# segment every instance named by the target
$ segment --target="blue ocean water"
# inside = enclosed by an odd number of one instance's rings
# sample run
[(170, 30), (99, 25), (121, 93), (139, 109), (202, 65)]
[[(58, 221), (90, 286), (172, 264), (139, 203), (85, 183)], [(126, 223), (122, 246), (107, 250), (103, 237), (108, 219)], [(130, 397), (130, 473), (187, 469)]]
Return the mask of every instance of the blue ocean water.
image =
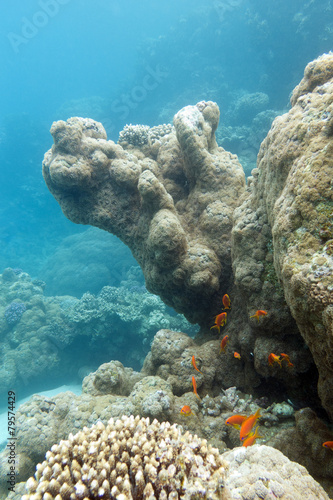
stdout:
[[(175, 112), (185, 105), (204, 99), (217, 100), (221, 110), (221, 124), (241, 127), (253, 119), (250, 109), (248, 115), (235, 108), (235, 101), (243, 94), (260, 92), (269, 97), (258, 111), (270, 110), (277, 113), (287, 108), (289, 94), (300, 79), (306, 64), (319, 55), (332, 49), (333, 31), (333, 11), (330, 1), (304, 1), (218, 0), (208, 2), (201, 0), (141, 1), (130, 0), (109, 2), (98, 0), (93, 3), (87, 0), (28, 0), (24, 2), (12, 2), (1, 8), (0, 50), (2, 63), (0, 78), (0, 160), (1, 219), (0, 232), (1, 249), (0, 267), (20, 267), (37, 277), (47, 255), (67, 236), (85, 229), (68, 222), (61, 214), (58, 206), (46, 189), (41, 174), (41, 163), (44, 153), (52, 144), (49, 128), (53, 121), (75, 115), (88, 116), (103, 122), (111, 139), (117, 141), (119, 132), (126, 123), (142, 123), (152, 125), (171, 121)], [(241, 151), (241, 139), (224, 140), (220, 133), (220, 143), (236, 154)], [(262, 134), (270, 127), (269, 117), (264, 124)], [(253, 156), (259, 145), (254, 143)]]
[[(153, 125), (172, 122), (173, 115), (182, 107), (203, 100), (215, 100), (221, 109), (221, 121), (217, 136), (219, 144), (238, 155), (248, 176), (253, 167), (260, 143), (267, 132), (274, 117), (288, 109), (290, 92), (302, 77), (305, 65), (314, 58), (333, 49), (333, 3), (329, 0), (292, 1), (280, 0), (160, 0), (114, 0), (110, 2), (102, 0), (26, 0), (22, 2), (10, 2), (0, 8), (0, 50), (2, 65), (0, 76), (0, 272), (7, 267), (19, 268), (46, 283), (45, 293), (52, 295), (72, 295), (78, 298), (85, 292), (97, 293), (105, 285), (117, 285), (120, 280), (110, 270), (108, 252), (113, 255), (122, 278), (135, 262), (128, 250), (113, 237), (97, 231), (91, 236), (85, 227), (75, 225), (67, 220), (46, 187), (41, 174), (41, 164), (44, 153), (53, 145), (49, 130), (53, 121), (76, 116), (90, 117), (103, 123), (110, 139), (117, 141), (119, 133), (127, 123)], [(89, 266), (93, 260), (101, 266), (94, 274)], [(66, 278), (61, 274), (66, 263)], [(85, 253), (75, 250), (85, 247)]]

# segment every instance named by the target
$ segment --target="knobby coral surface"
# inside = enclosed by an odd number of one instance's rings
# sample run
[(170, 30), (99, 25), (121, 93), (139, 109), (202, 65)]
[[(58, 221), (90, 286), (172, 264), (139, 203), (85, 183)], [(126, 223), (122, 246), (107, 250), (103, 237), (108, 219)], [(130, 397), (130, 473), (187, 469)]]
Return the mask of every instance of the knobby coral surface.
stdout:
[(216, 145), (215, 134), (219, 119), (219, 108), (211, 101), (185, 107), (176, 114), (174, 120), (175, 129), (154, 142), (154, 155), (137, 153), (135, 149), (130, 152), (106, 138), (106, 134), (101, 124), (90, 119), (76, 118), (53, 123), (51, 130), (55, 145), (46, 153), (43, 164), (43, 175), (48, 187), (60, 204), (65, 215), (74, 222), (94, 225), (115, 234), (129, 247), (143, 270), (149, 291), (158, 294), (166, 303), (185, 315), (190, 321), (207, 325), (221, 307), (221, 297), (229, 287), (232, 280), (231, 265), (231, 233), (233, 212), (245, 187), (244, 172), (236, 157)]
[[(147, 134), (147, 141), (136, 140), (138, 131), (131, 128), (131, 134), (121, 146), (107, 140), (102, 125), (92, 120), (75, 118), (54, 123), (51, 129), (55, 145), (44, 157), (43, 172), (46, 183), (68, 217), (75, 222), (96, 225), (119, 236), (130, 248), (144, 271), (147, 287), (191, 321), (209, 328), (213, 323), (213, 318), (221, 309), (221, 297), (226, 291), (232, 295), (232, 308), (225, 331), (229, 336), (229, 346), (241, 354), (243, 376), (254, 385), (274, 377), (303, 397), (314, 393), (319, 370), (319, 396), (326, 409), (333, 418), (333, 357), (331, 340), (333, 333), (333, 186), (332, 182), (333, 120), (333, 54), (323, 56), (306, 67), (304, 78), (293, 94), (291, 111), (275, 120), (259, 151), (258, 164), (245, 190), (243, 172), (237, 158), (216, 145), (215, 132), (220, 117), (216, 103), (204, 102), (183, 108), (174, 116), (174, 127), (149, 139), (150, 130), (138, 132)], [(267, 364), (270, 352), (290, 355), (291, 365)], [(267, 315), (259, 320), (248, 318), (258, 309), (267, 310)]]
[(333, 281), (332, 277), (333, 265), (333, 54), (322, 56), (307, 66), (303, 80), (295, 90), (291, 99), (292, 107), (288, 113), (276, 119), (267, 137), (263, 142), (258, 157), (258, 165), (259, 173), (254, 184), (253, 196), (265, 211), (272, 230), (275, 268), (284, 290), (284, 295), (299, 329), (312, 354), (319, 372), (318, 390), (323, 405), (333, 418), (333, 352), (332, 347), (333, 325)]
[(167, 422), (159, 423), (156, 419), (150, 424), (149, 420), (125, 416), (119, 421), (110, 420), (107, 426), (99, 422), (90, 429), (86, 428), (56, 445), (46, 454), (46, 460), (37, 467), (36, 478), (30, 478), (27, 482), (28, 494), (23, 496), (23, 500), (56, 498), (58, 494), (63, 498), (87, 499), (92, 498), (117, 498), (121, 500), (135, 500), (146, 499), (175, 500), (179, 498), (186, 500), (198, 498), (216, 500), (231, 498), (225, 494), (223, 479), (225, 475), (224, 463), (217, 449), (213, 448), (203, 440), (189, 434), (182, 434), (180, 428)]
[(151, 423), (146, 419), (123, 416), (120, 420), (110, 420), (106, 427), (102, 422), (98, 422), (90, 428), (85, 427), (75, 435), (70, 434), (68, 439), (52, 446), (43, 463), (37, 465), (35, 477), (30, 477), (26, 484), (27, 494), (22, 496), (22, 500), (37, 500), (57, 498), (73, 499), (106, 498), (116, 498), (120, 500), (176, 500), (180, 498), (184, 500), (207, 499), (212, 500), (235, 499), (244, 500), (250, 498), (254, 500), (275, 498), (288, 499), (316, 499), (327, 500), (328, 497), (320, 485), (309, 475), (305, 468), (289, 460), (279, 451), (266, 446), (240, 447), (220, 455), (217, 449), (210, 446), (207, 442), (187, 432), (183, 434), (180, 427), (155, 420)]
[[(258, 166), (253, 172), (240, 205), (234, 212), (234, 224), (232, 234), (232, 259), (237, 299), (234, 303), (234, 310), (238, 308), (238, 338), (243, 356), (253, 352), (255, 370), (264, 377), (272, 376), (281, 380), (289, 387), (298, 385), (298, 397), (302, 398), (300, 391), (301, 386), (306, 387), (307, 395), (319, 376), (318, 391), (323, 405), (333, 418), (333, 357), (332, 346), (333, 324), (333, 144), (333, 53), (321, 57), (307, 66), (304, 78), (294, 91), (291, 100), (292, 107), (289, 112), (275, 119), (266, 139), (262, 143), (258, 157)], [(283, 370), (277, 365), (269, 366), (267, 360), (270, 353), (288, 353), (294, 366)], [(267, 310), (267, 316), (260, 321), (248, 320), (257, 308)], [(247, 318), (246, 322), (242, 320), (242, 314)]]

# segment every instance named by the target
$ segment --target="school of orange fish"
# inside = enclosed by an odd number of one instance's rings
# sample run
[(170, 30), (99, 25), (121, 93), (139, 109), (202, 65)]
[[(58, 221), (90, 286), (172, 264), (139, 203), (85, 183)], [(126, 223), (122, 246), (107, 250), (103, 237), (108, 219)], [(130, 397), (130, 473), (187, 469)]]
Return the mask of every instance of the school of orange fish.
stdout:
[[(263, 437), (258, 434), (259, 430), (257, 423), (261, 416), (259, 408), (255, 413), (248, 416), (237, 414), (230, 416), (225, 422), (226, 425), (230, 425), (240, 431), (240, 439), (242, 446), (247, 447), (255, 444), (257, 438)], [(222, 299), (224, 309), (222, 313), (218, 314), (215, 318), (215, 323), (210, 329), (217, 329), (220, 335), (220, 328), (225, 326), (227, 321), (227, 314), (226, 310), (230, 309), (231, 303), (229, 296), (225, 294)], [(288, 369), (292, 369), (294, 366), (290, 359), (288, 354), (284, 353), (277, 354), (271, 353), (268, 356), (268, 363), (270, 367), (277, 363), (281, 369), (283, 361)], [(220, 345), (220, 350), (219, 354), (225, 353), (229, 339), (227, 334), (222, 339)], [(180, 411), (181, 414), (187, 416), (194, 415), (189, 405), (184, 405)], [(249, 318), (256, 318), (258, 322), (260, 317), (268, 315), (266, 310), (258, 310)], [(196, 381), (193, 374), (192, 381), (193, 391), (197, 398), (201, 399), (198, 394)], [(325, 441), (322, 446), (333, 451), (333, 441)], [(195, 357), (193, 354), (191, 362), (194, 369), (203, 375), (203, 373), (197, 368)], [(237, 359), (241, 360), (241, 355), (235, 351), (232, 355)]]

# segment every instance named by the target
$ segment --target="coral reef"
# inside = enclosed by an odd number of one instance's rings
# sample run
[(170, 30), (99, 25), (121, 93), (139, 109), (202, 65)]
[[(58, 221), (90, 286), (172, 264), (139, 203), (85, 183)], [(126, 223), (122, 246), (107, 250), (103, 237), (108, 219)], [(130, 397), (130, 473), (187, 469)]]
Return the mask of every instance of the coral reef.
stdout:
[(166, 307), (159, 298), (148, 293), (137, 276), (138, 266), (128, 271), (119, 287), (104, 287), (98, 296), (87, 293), (80, 299), (68, 296), (46, 297), (44, 293), (45, 283), (39, 280), (32, 280), (28, 274), (20, 270), (5, 269), (0, 279), (0, 394), (7, 392), (9, 387), (14, 387), (18, 390), (26, 390), (46, 376), (52, 379), (53, 383), (62, 383), (66, 377), (77, 378), (80, 370), (84, 367), (88, 367), (90, 371), (95, 370), (98, 365), (111, 359), (117, 359), (140, 369), (156, 331), (163, 327), (195, 333), (196, 328), (188, 323), (183, 316), (176, 315)]
[[(201, 102), (194, 106), (187, 106), (177, 113), (174, 119), (175, 130), (153, 143), (158, 146), (158, 152), (154, 149), (150, 157), (134, 149), (128, 151), (110, 141), (106, 141), (106, 135), (102, 125), (89, 119), (77, 118), (53, 123), (51, 130), (55, 145), (45, 155), (43, 166), (43, 176), (50, 190), (60, 204), (65, 215), (75, 223), (91, 224), (113, 233), (129, 246), (143, 270), (148, 290), (160, 296), (164, 302), (183, 314), (192, 322), (208, 325), (220, 304), (221, 297), (232, 281), (230, 243), (233, 211), (245, 189), (244, 172), (236, 157), (216, 146), (215, 133), (219, 119), (219, 110), (214, 102)], [(200, 303), (200, 308), (192, 306)]]
[(99, 422), (89, 429), (85, 427), (75, 435), (70, 434), (68, 439), (52, 446), (51, 450), (46, 453), (46, 460), (37, 466), (36, 479), (32, 477), (25, 483), (29, 494), (23, 495), (22, 500), (45, 498), (47, 494), (54, 498), (59, 494), (63, 498), (69, 498), (72, 494), (76, 498), (117, 498), (125, 500), (146, 498), (173, 499), (181, 498), (188, 499), (200, 498), (214, 500), (230, 498), (224, 491), (225, 465), (217, 450), (198, 438), (187, 433), (182, 435), (180, 428), (167, 422), (159, 423), (156, 419), (151, 423), (146, 419), (123, 416), (121, 420), (110, 420), (107, 426)]
[[(305, 372), (311, 365), (311, 353), (319, 373), (318, 392), (323, 405), (333, 419), (333, 361), (331, 341), (333, 330), (333, 286), (332, 279), (333, 259), (330, 250), (332, 243), (333, 197), (332, 184), (333, 162), (332, 158), (333, 54), (327, 54), (307, 66), (303, 80), (295, 90), (291, 99), (292, 107), (288, 113), (275, 119), (271, 129), (261, 146), (258, 158), (258, 166), (249, 182), (248, 194), (244, 195), (243, 203), (235, 212), (235, 221), (233, 231), (233, 266), (238, 293), (242, 295), (247, 315), (259, 307), (270, 312), (262, 323), (252, 326), (258, 330), (253, 340), (256, 370), (266, 376), (267, 366), (260, 359), (260, 353), (267, 355), (278, 350), (291, 353), (294, 360), (295, 371)], [(298, 335), (298, 330), (304, 339), (308, 352)], [(286, 383), (292, 383), (291, 377)]]
[[(174, 129), (155, 142), (156, 150), (148, 141), (131, 140), (132, 135), (143, 133), (141, 128), (129, 126), (123, 134), (132, 144), (122, 140), (123, 147), (107, 140), (101, 123), (77, 118), (54, 123), (51, 130), (55, 146), (44, 156), (43, 171), (45, 181), (67, 216), (75, 222), (95, 225), (116, 234), (129, 246), (144, 272), (147, 288), (161, 297), (164, 302), (184, 314), (192, 322), (199, 322), (204, 334), (212, 324), (213, 318), (221, 308), (221, 296), (228, 290), (232, 295), (233, 305), (225, 332), (229, 335), (233, 347), (241, 356), (241, 363), (235, 368), (228, 357), (218, 360), (212, 343), (201, 349), (213, 360), (206, 376), (204, 389), (207, 393), (222, 378), (224, 387), (235, 385), (247, 390), (273, 379), (278, 379), (289, 392), (302, 399), (301, 388), (310, 397), (316, 398), (315, 384), (323, 350), (320, 343), (311, 341), (311, 332), (330, 330), (332, 294), (329, 288), (331, 264), (331, 225), (330, 184), (318, 183), (323, 189), (312, 212), (303, 203), (301, 194), (296, 196), (295, 214), (304, 205), (304, 214), (296, 219), (304, 220), (304, 226), (293, 229), (289, 204), (293, 189), (307, 196), (314, 175), (320, 175), (314, 167), (307, 176), (307, 168), (294, 161), (297, 155), (311, 150), (308, 135), (316, 142), (317, 132), (323, 141), (329, 143), (329, 119), (325, 111), (321, 121), (323, 134), (314, 125), (313, 134), (297, 133), (310, 121), (305, 109), (295, 104), (288, 114), (276, 119), (268, 136), (262, 144), (258, 165), (245, 191), (243, 171), (234, 156), (217, 147), (214, 136), (219, 118), (218, 106), (210, 101), (183, 108), (174, 117)], [(287, 353), (292, 361), (290, 367), (268, 366), (268, 355), (272, 352)], [(176, 394), (184, 386), (177, 362), (173, 359), (169, 382)], [(240, 100), (239, 108), (253, 105), (254, 113), (265, 99), (265, 95), (251, 96), (247, 95)], [(328, 412), (330, 407), (328, 378), (320, 377), (319, 393)], [(313, 247), (312, 261), (308, 266), (303, 263), (308, 245), (307, 238), (313, 239), (323, 250)], [(325, 92), (318, 91), (309, 109), (318, 101), (327, 107), (331, 95), (326, 85)], [(301, 266), (308, 267), (312, 285), (302, 287)], [(259, 321), (249, 319), (259, 307), (269, 312)], [(147, 369), (150, 375), (160, 374), (159, 361), (152, 359), (154, 364)], [(320, 171), (323, 179), (329, 177), (329, 161)], [(320, 323), (316, 311), (324, 303), (326, 308)], [(327, 159), (330, 151), (324, 147), (319, 154)], [(302, 313), (296, 311), (303, 300)], [(224, 369), (217, 369), (219, 360)], [(317, 123), (311, 113), (311, 123)]]
[[(16, 444), (18, 481), (24, 481), (32, 474), (35, 464), (42, 461), (47, 450), (55, 443), (72, 433), (76, 433), (85, 426), (91, 426), (100, 421), (106, 426), (110, 417), (118, 418), (124, 415), (138, 415), (152, 419), (156, 418), (161, 422), (166, 419), (171, 423), (181, 424), (185, 430), (195, 433), (202, 439), (206, 439), (221, 452), (239, 445), (239, 432), (230, 426), (225, 425), (225, 420), (233, 414), (252, 414), (261, 408), (260, 433), (263, 437), (263, 442), (280, 448), (291, 459), (310, 467), (316, 480), (325, 478), (324, 484), (327, 489), (332, 488), (332, 482), (327, 474), (319, 473), (322, 463), (326, 471), (330, 470), (331, 465), (326, 464), (328, 451), (321, 447), (321, 440), (329, 439), (329, 432), (323, 423), (312, 425), (305, 411), (296, 414), (298, 437), (294, 440), (294, 409), (287, 403), (274, 403), (268, 407), (267, 397), (257, 399), (242, 393), (234, 387), (219, 391), (216, 395), (205, 393), (205, 384), (200, 385), (201, 400), (195, 396), (189, 383), (192, 373), (186, 369), (191, 360), (184, 357), (179, 369), (187, 375), (182, 378), (183, 386), (178, 386), (179, 395), (174, 395), (171, 383), (174, 377), (166, 377), (166, 373), (172, 368), (170, 361), (173, 351), (168, 351), (163, 361), (161, 376), (147, 374), (143, 371), (139, 373), (124, 367), (118, 360), (101, 365), (96, 372), (88, 375), (83, 382), (83, 393), (80, 397), (68, 392), (49, 398), (36, 395), (20, 407), (17, 413), (17, 439)], [(179, 357), (186, 348), (186, 336), (177, 339), (177, 333), (173, 332)], [(272, 475), (266, 480), (279, 481), (286, 492), (289, 487), (283, 476), (276, 475), (275, 480)], [(193, 415), (185, 418), (179, 410), (185, 405), (190, 405)], [(0, 476), (0, 489), (6, 486), (5, 466)], [(172, 333), (162, 332), (156, 335), (170, 340)], [(207, 372), (206, 366), (197, 358), (203, 373)], [(6, 459), (7, 454), (4, 450), (0, 455), (0, 462)], [(269, 462), (262, 465), (271, 471)], [(149, 353), (145, 366), (151, 362)], [(248, 478), (249, 485), (257, 482)], [(313, 456), (313, 445), (318, 452)], [(316, 467), (312, 467), (315, 459), (318, 463)], [(254, 474), (254, 463), (250, 466)], [(192, 340), (188, 339), (187, 345), (191, 344)], [(297, 451), (301, 450), (301, 458)]]
[(215, 395), (220, 391), (221, 387), (225, 389), (232, 386), (250, 390), (260, 383), (251, 363), (246, 363), (246, 368), (234, 358), (232, 349), (223, 355), (219, 355), (220, 345), (219, 340), (212, 340), (199, 345), (192, 339), (183, 333), (178, 333), (164, 329), (156, 333), (151, 346), (151, 350), (145, 360), (142, 371), (148, 375), (157, 375), (166, 380), (171, 386), (174, 394), (179, 395), (192, 390), (191, 376), (193, 375), (193, 367), (191, 363), (192, 356), (194, 355), (202, 374), (196, 373), (196, 380), (199, 394), (206, 394)]
[(68, 439), (52, 446), (46, 454), (46, 460), (37, 465), (35, 476), (28, 479), (26, 485), (27, 494), (22, 496), (22, 500), (49, 498), (59, 495), (63, 498), (103, 498), (116, 497), (123, 500), (147, 498), (172, 499), (182, 498), (186, 499), (203, 498), (220, 500), (230, 498), (253, 499), (277, 497), (286, 498), (329, 499), (320, 485), (314, 481), (303, 467), (290, 461), (280, 452), (269, 447), (256, 445), (249, 448), (237, 448), (222, 455), (203, 440), (188, 433), (182, 434), (180, 428), (167, 422), (159, 423), (156, 419), (151, 423), (146, 419), (123, 416), (119, 421), (111, 419), (106, 426), (102, 422), (98, 422), (89, 429), (85, 427), (76, 434), (70, 434)]
[(324, 422), (318, 417), (314, 411), (309, 408), (304, 408), (296, 412), (294, 425), (275, 434), (269, 441), (269, 445), (280, 450), (290, 459), (300, 464), (305, 467), (313, 477), (322, 484), (332, 498), (333, 492), (332, 478), (333, 476), (333, 457), (329, 450), (322, 446), (324, 441), (332, 440), (332, 433)]
[(250, 499), (268, 499), (275, 498), (288, 499), (329, 500), (328, 496), (323, 489), (309, 474), (305, 468), (296, 463), (289, 460), (279, 451), (267, 446), (256, 445), (246, 448), (236, 448), (221, 455), (228, 465), (228, 471), (225, 483), (227, 490), (231, 490), (233, 498), (241, 500)]
[[(130, 124), (125, 126), (121, 132), (120, 130), (118, 143), (127, 150), (129, 146), (132, 146), (150, 154), (157, 155), (161, 142), (162, 137), (169, 134), (175, 130), (171, 124), (164, 124), (152, 127), (141, 125), (134, 125)], [(142, 147), (146, 145), (148, 147)]]
[[(321, 403), (333, 419), (333, 372), (331, 338), (333, 331), (333, 290), (332, 286), (333, 250), (332, 138), (333, 132), (333, 54), (321, 56), (306, 68), (304, 79), (293, 93), (290, 111), (275, 120), (261, 147), (258, 159), (258, 168), (254, 169), (245, 190), (243, 173), (235, 157), (215, 145), (215, 134), (219, 116), (217, 105), (209, 101), (183, 108), (174, 118), (174, 129), (154, 142), (122, 141), (122, 146), (109, 142), (101, 125), (91, 120), (76, 118), (52, 124), (54, 147), (44, 156), (43, 173), (48, 187), (60, 204), (66, 216), (75, 222), (95, 225), (119, 236), (130, 248), (143, 270), (148, 288), (189, 319), (201, 325), (199, 344), (184, 334), (170, 331), (167, 325), (156, 334), (139, 379), (128, 396), (125, 414), (132, 408), (145, 415), (176, 422), (185, 417), (179, 413), (183, 405), (191, 405), (192, 411), (184, 425), (213, 440), (220, 438), (220, 447), (237, 446), (237, 436), (233, 429), (222, 429), (223, 423), (215, 420), (227, 411), (221, 400), (233, 386), (260, 396), (267, 394), (266, 408), (275, 394), (291, 397), (292, 405), (318, 404), (315, 385), (319, 377), (318, 387)], [(279, 426), (283, 436), (296, 436), (298, 451), (302, 450), (305, 462), (318, 475), (313, 463), (316, 459), (321, 462), (327, 450), (319, 449), (322, 431), (304, 412), (296, 415), (296, 427), (292, 426), (293, 409), (291, 405), (275, 403), (266, 410), (262, 418), (268, 431), (264, 439), (273, 443)], [(221, 296), (227, 292), (231, 295), (232, 305), (223, 334), (230, 336), (226, 352), (220, 353), (220, 340), (207, 335), (212, 319), (221, 309)], [(97, 302), (105, 309), (102, 290), (101, 298), (85, 296), (68, 312), (72, 322), (89, 325), (90, 320), (97, 321), (100, 311)], [(284, 495), (285, 477), (282, 473), (279, 480), (270, 477), (258, 493)], [(98, 394), (117, 390), (117, 378), (112, 375), (105, 385), (101, 368), (101, 390), (94, 386), (95, 374), (86, 388)], [(270, 353), (286, 353), (292, 362), (271, 365), (268, 361)], [(314, 444), (308, 454), (299, 444), (303, 439), (310, 447), (311, 437)], [(194, 395), (191, 381), (194, 374), (199, 395)], [(190, 360), (194, 354), (200, 373), (195, 372)], [(311, 430), (309, 439), (302, 437), (308, 424)], [(259, 308), (266, 312), (259, 319), (254, 314)], [(298, 468), (294, 475), (301, 480), (303, 470)], [(325, 482), (330, 474), (330, 464), (325, 470)], [(229, 412), (237, 407), (229, 401)], [(250, 493), (256, 494), (254, 482)], [(236, 350), (241, 359), (233, 358)], [(110, 367), (105, 367), (107, 379)]]

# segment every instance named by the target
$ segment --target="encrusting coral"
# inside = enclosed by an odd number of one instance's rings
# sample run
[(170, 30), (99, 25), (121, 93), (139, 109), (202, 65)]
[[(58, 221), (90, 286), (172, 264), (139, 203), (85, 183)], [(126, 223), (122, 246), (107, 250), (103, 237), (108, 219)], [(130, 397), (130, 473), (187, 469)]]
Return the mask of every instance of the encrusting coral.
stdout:
[(161, 499), (159, 500), (193, 499), (197, 498), (219, 500), (230, 498), (224, 491), (225, 465), (217, 449), (213, 448), (204, 441), (188, 433), (182, 434), (180, 428), (167, 422), (159, 423), (156, 419), (151, 423), (146, 419), (123, 416), (119, 421), (110, 420), (107, 426), (99, 422), (89, 429), (85, 427), (83, 430), (54, 446), (46, 454), (46, 460), (37, 466), (36, 479), (32, 477), (25, 483), (29, 494), (23, 495), (22, 500), (46, 500), (59, 497), (63, 499), (116, 498), (120, 500)]
[(130, 249), (142, 268), (148, 290), (160, 296), (164, 302), (185, 315), (190, 321), (208, 325), (220, 306), (221, 289), (226, 290), (232, 281), (230, 246), (233, 210), (245, 188), (245, 178), (243, 170), (236, 157), (216, 145), (215, 134), (219, 119), (219, 109), (215, 103), (202, 101), (195, 106), (188, 106), (179, 111), (174, 118), (174, 129), (154, 143), (154, 150), (150, 157), (135, 149), (127, 150), (107, 139), (102, 125), (90, 119), (76, 118), (53, 123), (51, 130), (55, 145), (46, 153), (43, 164), (43, 174), (48, 187), (60, 204), (65, 215), (75, 223), (94, 225), (117, 235)]
[[(267, 364), (260, 361), (260, 353), (267, 355), (279, 346), (281, 352), (287, 352), (284, 343), (289, 347), (294, 366), (292, 373), (307, 370), (311, 362), (310, 351), (319, 373), (318, 391), (322, 404), (333, 419), (333, 352), (332, 348), (333, 322), (333, 257), (332, 253), (333, 239), (333, 53), (322, 55), (306, 67), (303, 79), (293, 92), (291, 100), (292, 107), (289, 112), (275, 119), (266, 139), (262, 143), (258, 157), (258, 168), (252, 172), (253, 177), (249, 179), (249, 188), (241, 206), (235, 210), (235, 222), (233, 230), (233, 264), (236, 285), (249, 315), (255, 307), (254, 300), (270, 312), (261, 325), (257, 324), (252, 327), (258, 329), (259, 335), (252, 335), (256, 370), (266, 376)], [(298, 330), (302, 336), (308, 349), (300, 341)], [(284, 373), (275, 368), (275, 375)], [(294, 378), (289, 376), (288, 385)]]

